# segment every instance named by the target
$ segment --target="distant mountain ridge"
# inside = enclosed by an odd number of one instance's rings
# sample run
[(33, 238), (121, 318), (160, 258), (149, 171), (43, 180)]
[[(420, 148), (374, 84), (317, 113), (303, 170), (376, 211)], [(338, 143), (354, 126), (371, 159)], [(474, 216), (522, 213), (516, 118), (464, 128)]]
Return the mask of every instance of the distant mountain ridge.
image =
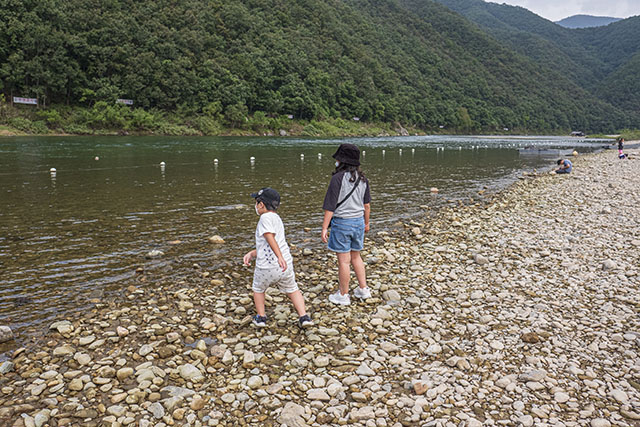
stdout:
[(555, 22), (557, 24), (566, 28), (574, 29), (581, 28), (588, 28), (604, 26), (620, 21), (623, 18), (610, 17), (587, 15), (579, 14), (577, 15), (571, 16)]
[[(486, 2), (482, 0), (435, 0), (473, 22), (489, 35), (520, 54), (534, 61), (540, 69), (552, 70), (601, 100), (629, 112), (640, 113), (640, 67), (636, 66), (640, 63), (640, 16), (622, 19), (605, 26), (574, 29), (566, 28), (541, 17), (522, 7)], [(640, 124), (634, 120), (633, 126), (637, 128)]]

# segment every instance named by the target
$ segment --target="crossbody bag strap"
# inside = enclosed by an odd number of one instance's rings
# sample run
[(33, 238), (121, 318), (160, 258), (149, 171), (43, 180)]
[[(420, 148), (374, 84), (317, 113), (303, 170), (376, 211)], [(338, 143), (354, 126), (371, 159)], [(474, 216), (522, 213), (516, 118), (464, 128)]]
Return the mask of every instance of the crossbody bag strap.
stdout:
[(346, 197), (341, 201), (337, 203), (336, 207), (336, 211), (337, 210), (339, 206), (343, 204), (345, 201), (349, 199), (354, 192), (358, 186), (360, 181), (360, 176), (358, 173), (358, 177), (353, 187)]

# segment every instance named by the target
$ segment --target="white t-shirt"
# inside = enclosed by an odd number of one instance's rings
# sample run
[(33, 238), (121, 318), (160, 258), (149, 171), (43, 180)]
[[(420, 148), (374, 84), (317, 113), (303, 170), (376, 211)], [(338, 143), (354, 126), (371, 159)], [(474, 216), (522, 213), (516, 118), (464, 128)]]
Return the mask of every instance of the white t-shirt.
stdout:
[(278, 260), (264, 236), (265, 233), (275, 233), (275, 240), (279, 247), (281, 253), (287, 264), (287, 269), (292, 269), (293, 265), (292, 258), (289, 247), (286, 241), (283, 222), (277, 213), (271, 212), (266, 212), (261, 215), (255, 232), (256, 248), (256, 268), (262, 268), (266, 269), (275, 268), (280, 268), (278, 264)]

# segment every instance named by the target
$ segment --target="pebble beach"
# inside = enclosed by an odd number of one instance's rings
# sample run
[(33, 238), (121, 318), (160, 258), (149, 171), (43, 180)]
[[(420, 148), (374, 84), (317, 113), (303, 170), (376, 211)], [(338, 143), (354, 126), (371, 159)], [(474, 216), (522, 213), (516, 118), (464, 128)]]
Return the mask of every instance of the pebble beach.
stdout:
[(267, 291), (268, 328), (255, 329), (250, 321), (254, 311), (250, 290), (252, 270), (241, 266), (241, 253), (236, 267), (211, 271), (194, 264), (181, 280), (169, 280), (159, 271), (139, 271), (137, 284), (128, 286), (115, 300), (95, 299), (93, 309), (53, 322), (37, 345), (15, 349), (0, 366), (0, 426), (291, 426), (349, 425), (354, 426), (640, 426), (640, 161), (631, 149), (631, 160), (617, 160), (617, 152), (611, 150), (574, 158), (574, 172), (567, 176), (527, 173), (509, 189), (464, 205), (442, 208), (435, 217), (426, 216), (385, 231), (375, 231), (375, 208), (363, 255), (373, 298), (361, 302), (353, 298), (350, 306), (335, 306), (326, 299), (337, 287), (336, 257), (324, 250), (293, 249), (297, 279), (316, 326), (301, 330), (289, 299), (275, 288)]

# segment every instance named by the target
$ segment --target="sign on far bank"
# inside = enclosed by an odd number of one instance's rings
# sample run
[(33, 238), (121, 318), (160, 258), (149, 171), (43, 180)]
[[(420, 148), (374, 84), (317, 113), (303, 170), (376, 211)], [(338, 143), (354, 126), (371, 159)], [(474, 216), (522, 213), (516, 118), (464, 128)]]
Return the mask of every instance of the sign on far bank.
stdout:
[(13, 103), (21, 104), (25, 104), (38, 105), (38, 101), (37, 98), (29, 98), (17, 97), (13, 97)]
[(118, 99), (117, 98), (116, 103), (119, 103), (127, 105), (133, 105), (134, 101), (129, 99)]

